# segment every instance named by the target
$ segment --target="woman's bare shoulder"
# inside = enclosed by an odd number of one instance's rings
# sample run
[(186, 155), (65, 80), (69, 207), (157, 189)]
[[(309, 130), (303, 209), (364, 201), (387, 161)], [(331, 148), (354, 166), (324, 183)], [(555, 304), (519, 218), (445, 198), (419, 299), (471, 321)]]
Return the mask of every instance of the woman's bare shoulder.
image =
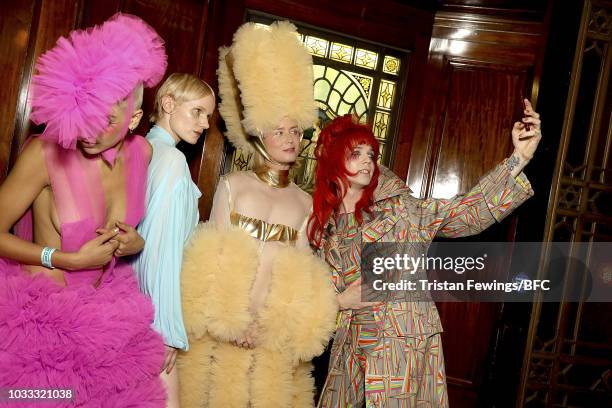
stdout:
[(44, 141), (39, 138), (35, 137), (26, 142), (26, 144), (19, 154), (11, 172), (41, 176), (45, 176), (47, 179), (47, 171), (45, 163), (44, 150), (44, 145), (53, 142)]

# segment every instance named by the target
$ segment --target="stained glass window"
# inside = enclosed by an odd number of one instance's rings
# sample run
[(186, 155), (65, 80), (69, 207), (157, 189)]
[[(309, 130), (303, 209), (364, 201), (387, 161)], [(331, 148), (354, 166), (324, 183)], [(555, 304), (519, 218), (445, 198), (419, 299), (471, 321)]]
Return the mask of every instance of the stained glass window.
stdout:
[[(299, 162), (292, 170), (296, 181), (301, 187), (309, 191), (312, 187), (315, 167), (314, 150), (320, 129), (328, 121), (336, 117), (349, 113), (356, 115), (364, 123), (371, 123), (374, 134), (380, 144), (379, 163), (388, 164), (397, 127), (398, 101), (406, 74), (407, 61), (409, 56), (407, 52), (342, 36), (294, 23), (301, 34), (300, 38), (313, 57), (314, 89), (314, 96), (319, 108), (319, 119), (312, 129), (305, 131)], [(250, 159), (237, 149), (234, 153), (231, 163), (232, 170), (243, 170), (249, 167)], [(273, 20), (266, 16), (254, 14), (249, 16), (250, 20), (265, 25), (270, 24)]]
[(370, 90), (373, 79), (373, 77), (361, 76), (349, 71), (335, 69), (335, 68), (322, 65), (314, 65), (314, 90), (315, 100), (319, 105), (320, 109), (325, 113), (328, 118), (334, 118), (340, 114), (351, 113), (365, 119), (368, 111)]

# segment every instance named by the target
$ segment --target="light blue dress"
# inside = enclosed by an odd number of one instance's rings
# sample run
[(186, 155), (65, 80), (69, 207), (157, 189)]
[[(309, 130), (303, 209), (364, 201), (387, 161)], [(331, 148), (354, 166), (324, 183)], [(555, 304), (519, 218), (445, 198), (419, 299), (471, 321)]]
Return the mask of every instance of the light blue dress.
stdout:
[(183, 250), (199, 220), (198, 201), (201, 193), (192, 180), (184, 154), (175, 147), (176, 143), (167, 131), (155, 125), (146, 136), (153, 148), (152, 158), (148, 169), (147, 192), (145, 215), (137, 230), (146, 242), (143, 251), (135, 257), (132, 265), (137, 275), (141, 291), (150, 296), (155, 308), (155, 316), (153, 326), (163, 336), (165, 344), (183, 350), (188, 350), (188, 341), (184, 326), (181, 305), (180, 278)]

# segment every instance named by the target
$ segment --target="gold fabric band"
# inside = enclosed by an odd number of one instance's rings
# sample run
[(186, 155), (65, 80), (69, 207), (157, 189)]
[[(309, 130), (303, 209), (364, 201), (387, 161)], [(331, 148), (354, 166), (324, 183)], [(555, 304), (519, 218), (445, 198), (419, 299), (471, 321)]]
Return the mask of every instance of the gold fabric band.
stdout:
[(298, 231), (284, 224), (272, 224), (259, 219), (245, 216), (235, 212), (231, 212), (230, 219), (232, 225), (239, 227), (252, 237), (264, 242), (271, 241), (275, 241), (293, 244), (297, 241)]

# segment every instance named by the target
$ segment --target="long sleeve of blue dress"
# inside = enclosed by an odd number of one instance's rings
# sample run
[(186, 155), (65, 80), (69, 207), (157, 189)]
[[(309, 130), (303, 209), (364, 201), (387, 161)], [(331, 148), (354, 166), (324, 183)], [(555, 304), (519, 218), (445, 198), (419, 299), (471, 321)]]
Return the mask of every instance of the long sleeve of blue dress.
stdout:
[(139, 233), (145, 240), (144, 250), (134, 259), (133, 266), (136, 272), (142, 292), (150, 296), (155, 308), (154, 328), (163, 336), (166, 345), (185, 350), (189, 347), (184, 325), (181, 306), (180, 275), (184, 247), (187, 243), (199, 220), (198, 201), (201, 193), (193, 182), (183, 153), (176, 149), (174, 139), (161, 127), (155, 126), (146, 137), (153, 147), (153, 155), (148, 170), (147, 193), (145, 216), (137, 228)]

